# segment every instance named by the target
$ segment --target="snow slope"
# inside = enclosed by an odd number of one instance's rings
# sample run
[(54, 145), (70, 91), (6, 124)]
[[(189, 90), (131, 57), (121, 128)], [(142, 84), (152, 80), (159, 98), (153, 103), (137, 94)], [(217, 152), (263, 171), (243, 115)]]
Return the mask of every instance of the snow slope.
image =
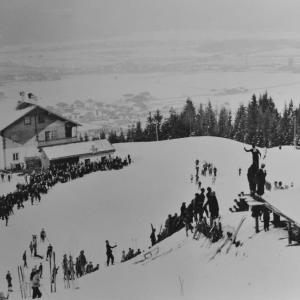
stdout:
[[(80, 250), (84, 250), (88, 260), (95, 264), (100, 263), (100, 270), (78, 280), (79, 290), (64, 290), (61, 269), (58, 278), (58, 293), (50, 295), (48, 265), (43, 261), (45, 275), (42, 282), (51, 299), (182, 299), (179, 277), (184, 280), (183, 291), (185, 299), (195, 299), (203, 296), (207, 299), (267, 299), (298, 298), (300, 288), (297, 280), (300, 271), (297, 267), (299, 247), (287, 247), (287, 232), (270, 226), (270, 232), (264, 232), (254, 235), (254, 220), (249, 212), (232, 214), (227, 210), (234, 205), (233, 201), (241, 191), (248, 191), (246, 173), (252, 159), (250, 153), (243, 152), (244, 144), (230, 140), (210, 137), (197, 137), (161, 142), (115, 144), (116, 154), (122, 157), (130, 153), (134, 163), (122, 170), (116, 171), (97, 172), (68, 183), (56, 185), (48, 194), (43, 196), (41, 203), (33, 206), (26, 202), (26, 209), (19, 211), (15, 208), (15, 216), (10, 217), (8, 229), (3, 220), (0, 225), (1, 254), (0, 258), (1, 290), (6, 290), (5, 275), (8, 269), (12, 273), (14, 289), (18, 289), (16, 266), (22, 264), (22, 254), (28, 247), (32, 234), (38, 234), (44, 228), (50, 241), (54, 247), (59, 265), (64, 253), (78, 255)], [(126, 251), (136, 243), (138, 248), (145, 251), (150, 246), (150, 222), (158, 229), (163, 224), (169, 214), (179, 213), (182, 201), (189, 203), (197, 190), (196, 185), (190, 182), (190, 175), (195, 173), (195, 158), (213, 163), (218, 169), (216, 185), (212, 189), (216, 191), (223, 220), (224, 231), (233, 230), (243, 215), (248, 215), (237, 238), (243, 245), (237, 248), (233, 247), (227, 255), (225, 249), (211, 261), (210, 260), (221, 241), (207, 248), (203, 238), (196, 242), (182, 230), (159, 244), (159, 251), (156, 259), (145, 261), (135, 265), (133, 263), (143, 258), (137, 257), (133, 260), (107, 268), (105, 264), (105, 240), (109, 240), (111, 245), (118, 244), (114, 253), (116, 261), (120, 261), (122, 249)], [(268, 174), (267, 178), (270, 182), (281, 181), (286, 185), (293, 181), (295, 194), (300, 186), (297, 180), (300, 175), (295, 163), (299, 159), (300, 151), (294, 151), (290, 146), (268, 150), (266, 165)], [(45, 255), (48, 242), (43, 245), (38, 244), (38, 253)], [(211, 186), (211, 177), (201, 178), (203, 187)], [(41, 260), (28, 258), (29, 270)], [(9, 299), (20, 299), (20, 293), (15, 291)], [(238, 176), (238, 168), (242, 167), (242, 177)]]

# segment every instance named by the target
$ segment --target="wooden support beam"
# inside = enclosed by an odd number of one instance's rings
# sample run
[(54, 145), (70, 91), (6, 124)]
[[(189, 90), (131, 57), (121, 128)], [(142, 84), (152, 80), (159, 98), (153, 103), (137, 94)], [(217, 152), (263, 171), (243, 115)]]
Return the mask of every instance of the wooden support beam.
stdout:
[(259, 233), (259, 216), (255, 216), (255, 227), (256, 233)]

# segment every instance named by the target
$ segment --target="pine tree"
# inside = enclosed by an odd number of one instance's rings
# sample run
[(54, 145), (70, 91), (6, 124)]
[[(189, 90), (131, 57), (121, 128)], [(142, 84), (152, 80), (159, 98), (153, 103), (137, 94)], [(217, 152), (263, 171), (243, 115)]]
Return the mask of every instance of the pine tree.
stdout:
[(134, 140), (137, 142), (140, 142), (144, 140), (144, 136), (141, 126), (141, 122), (139, 121), (136, 123), (135, 138)]
[(217, 135), (220, 137), (228, 138), (229, 137), (228, 134), (227, 126), (228, 122), (228, 115), (227, 111), (225, 107), (222, 107), (220, 111), (220, 113), (218, 117), (218, 130)]
[(201, 102), (197, 113), (195, 119), (195, 135), (198, 136), (203, 136), (205, 134), (204, 127), (204, 122), (205, 114), (202, 103)]
[(101, 140), (106, 138), (105, 132), (103, 131), (101, 131), (100, 136), (100, 138)]
[(124, 143), (126, 141), (125, 138), (122, 128), (121, 129), (120, 134), (118, 138), (118, 140), (120, 143)]
[(245, 142), (249, 144), (257, 144), (257, 132), (261, 130), (261, 128), (258, 128), (258, 115), (259, 117), (258, 110), (258, 105), (255, 94), (254, 96), (253, 94), (252, 99), (252, 100), (248, 105), (246, 117), (246, 126), (245, 131), (246, 137)]
[(151, 112), (150, 111), (147, 120), (147, 122), (145, 127), (144, 134), (145, 140), (150, 141), (154, 141), (156, 136), (156, 127), (155, 122), (151, 114)]
[(189, 136), (195, 129), (195, 119), (196, 113), (195, 108), (191, 99), (189, 98), (188, 98), (181, 114), (181, 118), (183, 126), (184, 126), (183, 130), (185, 131), (185, 136)]

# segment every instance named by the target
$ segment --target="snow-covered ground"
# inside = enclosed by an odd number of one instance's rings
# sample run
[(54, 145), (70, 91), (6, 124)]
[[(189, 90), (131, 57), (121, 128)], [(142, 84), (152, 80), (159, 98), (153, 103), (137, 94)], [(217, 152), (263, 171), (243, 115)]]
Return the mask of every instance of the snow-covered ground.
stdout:
[[(270, 231), (255, 234), (254, 221), (250, 212), (230, 213), (228, 209), (234, 205), (233, 201), (241, 191), (248, 192), (247, 170), (252, 160), (251, 154), (243, 151), (244, 144), (227, 139), (208, 137), (197, 137), (159, 142), (115, 144), (116, 154), (122, 157), (130, 153), (134, 163), (122, 170), (116, 171), (97, 172), (68, 183), (56, 185), (47, 195), (43, 195), (41, 203), (32, 206), (27, 202), (24, 209), (19, 211), (15, 208), (15, 215), (10, 218), (8, 228), (3, 220), (0, 224), (1, 256), (0, 257), (1, 291), (7, 291), (7, 284), (4, 278), (8, 270), (12, 272), (14, 290), (18, 290), (17, 265), (22, 265), (22, 255), (25, 249), (29, 253), (29, 244), (32, 234), (38, 234), (44, 228), (56, 254), (59, 266), (64, 253), (78, 257), (80, 250), (84, 250), (88, 260), (100, 265), (100, 270), (78, 280), (79, 289), (64, 290), (61, 270), (59, 270), (57, 294), (50, 294), (49, 265), (43, 259), (44, 273), (42, 283), (51, 299), (195, 299), (199, 298), (212, 299), (297, 299), (300, 291), (298, 280), (300, 273), (298, 247), (287, 247), (287, 231), (270, 227)], [(211, 188), (216, 191), (225, 232), (236, 227), (243, 215), (248, 215), (237, 238), (243, 244), (237, 248), (233, 247), (227, 255), (225, 250), (210, 261), (221, 241), (208, 247), (202, 245), (204, 241), (203, 236), (197, 243), (190, 235), (186, 239), (184, 229), (158, 244), (159, 251), (153, 260), (148, 259), (138, 264), (132, 263), (142, 260), (141, 255), (123, 264), (118, 264), (123, 249), (127, 252), (129, 247), (136, 247), (146, 251), (150, 245), (151, 222), (157, 230), (163, 224), (169, 214), (179, 213), (182, 202), (189, 203), (197, 190), (195, 183), (190, 183), (190, 175), (195, 173), (195, 161), (198, 157), (201, 163), (205, 160), (214, 164), (218, 168), (216, 185)], [(293, 192), (299, 196), (299, 170), (296, 163), (299, 159), (300, 152), (290, 147), (268, 149), (266, 164), (267, 178), (270, 182), (281, 181), (287, 185), (294, 183)], [(111, 267), (105, 267), (105, 240), (109, 240), (111, 245), (118, 244), (114, 253), (117, 264)], [(27, 276), (32, 267), (39, 264), (41, 260), (28, 258), (29, 269), (25, 271)], [(205, 188), (211, 185), (211, 177), (199, 177)], [(45, 256), (47, 244), (38, 243), (38, 253)], [(0, 184), (0, 195), (4, 186), (6, 190), (14, 188), (13, 183)], [(20, 299), (20, 292), (13, 292), (9, 299)], [(281, 209), (293, 210), (289, 201)], [(238, 176), (238, 168), (242, 167), (242, 176)], [(183, 298), (179, 276), (183, 281)], [(272, 198), (271, 193), (267, 192), (266, 197)], [(48, 297), (42, 287), (43, 297)]]

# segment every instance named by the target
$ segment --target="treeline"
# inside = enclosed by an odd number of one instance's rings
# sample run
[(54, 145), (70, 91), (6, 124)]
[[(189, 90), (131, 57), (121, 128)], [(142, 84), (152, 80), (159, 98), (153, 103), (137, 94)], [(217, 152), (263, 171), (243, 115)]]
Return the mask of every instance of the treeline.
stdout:
[(296, 118), (297, 132), (299, 132), (300, 126), (300, 106), (295, 108), (292, 99), (287, 106), (286, 102), (281, 113), (276, 108), (272, 98), (266, 93), (257, 98), (254, 94), (251, 100), (246, 107), (242, 102), (235, 114), (234, 122), (231, 110), (223, 107), (219, 110), (218, 108), (213, 109), (212, 105), (210, 101), (204, 107), (201, 103), (197, 110), (189, 97), (180, 113), (176, 112), (172, 107), (169, 113), (169, 117), (165, 118), (158, 109), (154, 114), (149, 113), (144, 130), (141, 126), (141, 122), (138, 122), (127, 130), (126, 135), (123, 131), (118, 135), (114, 132), (110, 132), (108, 139), (111, 143), (153, 141), (158, 140), (174, 139), (192, 136), (213, 136), (226, 138), (250, 144), (255, 144), (260, 147), (273, 147), (281, 145), (291, 145), (294, 141), (294, 118)]

